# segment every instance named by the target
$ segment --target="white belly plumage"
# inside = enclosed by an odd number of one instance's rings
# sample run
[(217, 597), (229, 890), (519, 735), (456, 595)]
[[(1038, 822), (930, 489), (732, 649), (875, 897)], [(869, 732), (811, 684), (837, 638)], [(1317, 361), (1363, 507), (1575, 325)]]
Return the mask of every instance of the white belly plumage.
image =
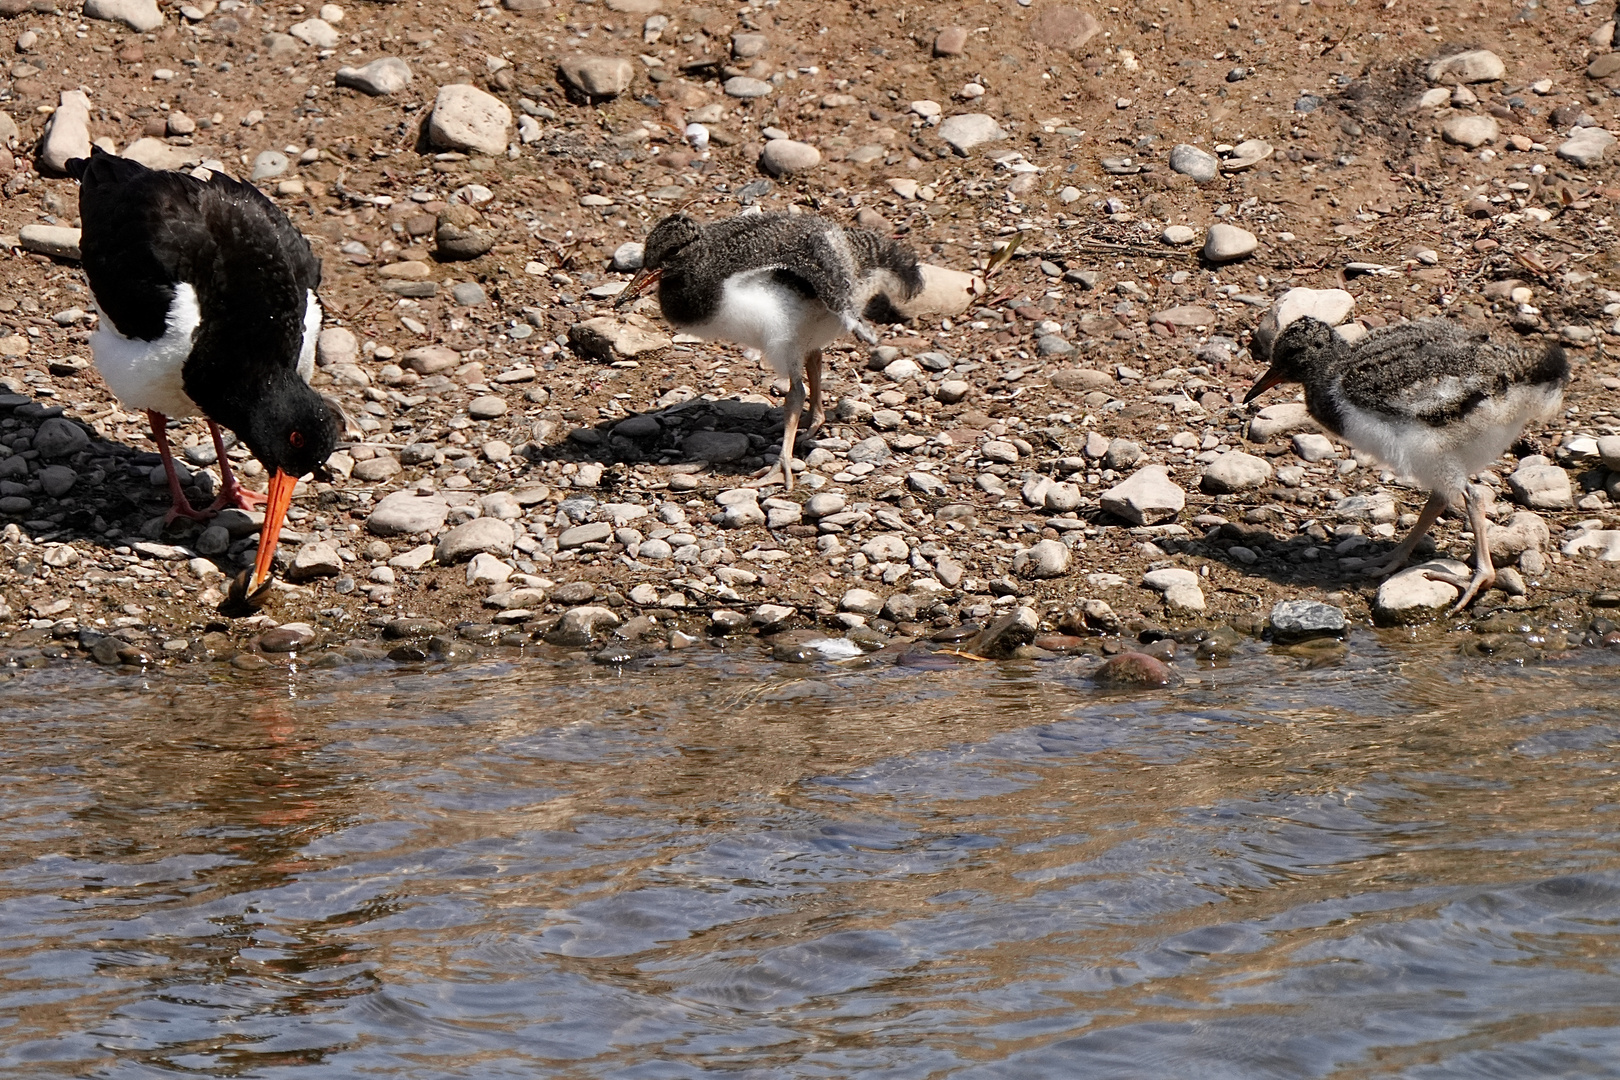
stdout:
[[(151, 341), (123, 337), (98, 307), (99, 322), (90, 339), (96, 365), (111, 390), (125, 407), (137, 410), (154, 410), (174, 418), (199, 415), (202, 411), (184, 390), (184, 365), (189, 356), (202, 315), (195, 290), (188, 282), (178, 285), (165, 321), (165, 334)], [(304, 326), (297, 371), (306, 384), (313, 375), (316, 345), (323, 314), (314, 292), (308, 291), (303, 321)]]
[(717, 311), (706, 322), (681, 327), (684, 331), (706, 339), (728, 341), (761, 351), (780, 375), (792, 376), (801, 370), (806, 353), (822, 348), (848, 329), (838, 315), (822, 304), (775, 282), (767, 269), (734, 276), (725, 283)]

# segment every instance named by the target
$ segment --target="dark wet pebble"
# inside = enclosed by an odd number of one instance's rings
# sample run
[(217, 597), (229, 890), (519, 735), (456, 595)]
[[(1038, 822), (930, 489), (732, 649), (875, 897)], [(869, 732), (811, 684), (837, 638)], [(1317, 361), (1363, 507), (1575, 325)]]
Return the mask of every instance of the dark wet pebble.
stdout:
[(260, 671), (270, 666), (268, 661), (262, 656), (254, 653), (238, 653), (230, 661), (234, 668), (244, 671)]
[(1601, 590), (1594, 593), (1591, 599), (1592, 606), (1608, 608), (1620, 607), (1620, 590)]
[(104, 665), (116, 665), (119, 661), (119, 651), (123, 644), (120, 640), (109, 636), (104, 636), (93, 642), (90, 648), (90, 653), (95, 662)]
[(1534, 659), (1537, 651), (1524, 639), (1514, 634), (1504, 633), (1488, 633), (1477, 635), (1461, 643), (1459, 651), (1466, 656), (1521, 662)]
[(970, 639), (978, 635), (983, 629), (982, 625), (972, 622), (939, 630), (929, 636), (929, 641), (941, 643), (955, 643)]
[(823, 654), (819, 650), (809, 646), (792, 642), (783, 642), (772, 645), (772, 658), (781, 662), (807, 664), (815, 662), (823, 658)]
[(464, 640), (478, 644), (488, 645), (495, 644), (501, 637), (503, 633), (502, 629), (491, 624), (471, 623), (463, 623), (456, 626), (456, 635)]
[(513, 632), (503, 633), (496, 643), (501, 646), (505, 647), (520, 648), (532, 644), (533, 640), (526, 634)]
[(319, 654), (307, 664), (310, 669), (331, 669), (347, 666), (351, 661), (339, 651), (330, 651)]
[(425, 648), (414, 644), (406, 644), (394, 647), (387, 654), (387, 659), (400, 663), (414, 663), (429, 660), (429, 654)]
[(1161, 660), (1141, 652), (1127, 652), (1111, 658), (1102, 665), (1093, 675), (1094, 680), (1103, 685), (1117, 686), (1162, 687), (1170, 684), (1174, 677), (1171, 671)]
[(1174, 659), (1176, 652), (1176, 642), (1169, 638), (1161, 638), (1139, 649), (1140, 653), (1158, 660), (1167, 662)]
[(633, 661), (637, 655), (635, 650), (623, 645), (610, 645), (595, 653), (592, 657), (593, 662), (601, 665), (612, 666), (619, 666)]
[(305, 647), (314, 640), (313, 636), (304, 631), (280, 627), (268, 630), (254, 641), (260, 651), (272, 653), (282, 653), (293, 652)]
[(928, 670), (944, 670), (959, 667), (962, 662), (955, 656), (922, 652), (909, 652), (900, 656), (896, 661), (896, 666)]
[(1242, 639), (1238, 632), (1229, 626), (1219, 626), (1209, 636), (1198, 644), (1195, 650), (1196, 659), (1206, 661), (1224, 661), (1231, 656)]

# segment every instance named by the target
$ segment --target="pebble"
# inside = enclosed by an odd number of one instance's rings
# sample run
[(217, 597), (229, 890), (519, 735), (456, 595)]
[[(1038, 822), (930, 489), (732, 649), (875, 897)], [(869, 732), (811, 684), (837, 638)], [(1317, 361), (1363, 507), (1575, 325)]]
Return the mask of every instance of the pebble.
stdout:
[(1587, 529), (1577, 532), (1565, 540), (1560, 547), (1560, 553), (1567, 556), (1590, 555), (1602, 561), (1620, 561), (1620, 530)]
[(163, 24), (163, 18), (155, 0), (85, 0), (82, 10), (84, 18), (118, 22), (139, 33), (144, 33), (155, 30)]
[(443, 527), (449, 511), (448, 502), (440, 495), (420, 495), (413, 491), (395, 491), (380, 500), (367, 518), (366, 527), (369, 532), (381, 536), (428, 534), (436, 533)]
[(1325, 636), (1343, 636), (1347, 625), (1345, 615), (1341, 609), (1319, 601), (1292, 599), (1277, 602), (1272, 608), (1270, 619), (1273, 640), (1284, 644)]
[[(52, 114), (39, 150), (39, 163), (58, 175), (65, 172), (68, 159), (90, 156), (91, 148), (89, 129), (90, 101), (82, 90), (61, 91), (58, 105)], [(86, 3), (87, 17), (102, 17), (89, 14), (91, 3)], [(157, 8), (152, 4), (152, 12)]]
[(1185, 491), (1169, 478), (1167, 470), (1164, 465), (1147, 465), (1138, 470), (1127, 479), (1102, 493), (1099, 500), (1102, 509), (1137, 525), (1150, 525), (1174, 519), (1185, 506)]
[(1460, 596), (1460, 589), (1446, 582), (1429, 579), (1426, 575), (1429, 571), (1445, 572), (1465, 577), (1469, 575), (1469, 568), (1457, 560), (1439, 559), (1408, 568), (1386, 579), (1378, 588), (1372, 607), (1373, 620), (1382, 626), (1403, 625), (1428, 621), (1454, 604)]
[(1515, 562), (1527, 552), (1539, 552), (1547, 547), (1551, 538), (1550, 528), (1541, 516), (1531, 511), (1518, 511), (1501, 524), (1491, 524), (1487, 530), (1487, 539), (1493, 562), (1499, 565)]
[(253, 182), (276, 177), (285, 173), (291, 165), (287, 154), (274, 150), (266, 150), (257, 155), (253, 163), (250, 178)]
[(254, 641), (260, 651), (274, 653), (287, 653), (294, 652), (315, 642), (316, 634), (313, 628), (306, 623), (286, 623), (273, 628), (258, 636)]
[(505, 398), (498, 395), (486, 395), (475, 398), (468, 405), (468, 415), (475, 420), (487, 420), (494, 419), (506, 414), (508, 410), (508, 404)]
[(724, 82), (723, 91), (727, 96), (740, 99), (751, 99), (765, 97), (771, 94), (774, 89), (770, 83), (762, 80), (745, 76), (733, 76)]
[(1230, 262), (1251, 255), (1258, 247), (1258, 241), (1254, 233), (1222, 222), (1209, 226), (1202, 254), (1206, 260), (1216, 263)]
[(612, 317), (603, 316), (586, 320), (571, 327), (568, 332), (569, 345), (582, 354), (604, 360), (631, 359), (666, 348), (673, 343), (671, 338), (658, 332), (631, 325)]
[(853, 463), (866, 463), (879, 464), (886, 461), (892, 456), (892, 452), (886, 440), (881, 436), (873, 435), (856, 443), (847, 450), (848, 460)]
[(593, 101), (611, 99), (630, 89), (634, 76), (634, 68), (631, 61), (620, 57), (590, 56), (567, 57), (558, 64), (558, 71), (565, 84), (580, 96)]
[(342, 40), (338, 31), (324, 19), (317, 17), (300, 21), (288, 27), (288, 34), (314, 48), (324, 50), (335, 49)]
[(972, 655), (995, 659), (1010, 657), (1018, 649), (1032, 642), (1039, 630), (1039, 617), (1030, 607), (1021, 607), (995, 620), (973, 637), (961, 643), (961, 650)]
[(1016, 553), (1013, 563), (1014, 572), (1025, 578), (1043, 579), (1061, 576), (1069, 571), (1071, 559), (1070, 549), (1058, 540), (1046, 539)]
[(1193, 243), (1197, 238), (1197, 231), (1189, 226), (1181, 225), (1169, 225), (1160, 234), (1161, 241), (1169, 245), (1180, 246)]
[(1200, 489), (1207, 494), (1228, 494), (1256, 489), (1271, 481), (1273, 472), (1269, 463), (1262, 458), (1239, 451), (1232, 451), (1220, 455), (1207, 465), (1200, 482)]
[(1467, 148), (1474, 149), (1497, 140), (1500, 133), (1500, 126), (1496, 119), (1490, 116), (1470, 115), (1450, 118), (1442, 124), (1441, 132), (1443, 139), (1447, 142)]
[(475, 282), (456, 282), (451, 289), (452, 298), (456, 304), (467, 307), (476, 307), (485, 305), (488, 301), (488, 297), (481, 285)]
[(45, 494), (52, 498), (60, 498), (68, 493), (79, 479), (75, 470), (65, 465), (50, 465), (40, 470), (37, 477)]
[(1198, 183), (1207, 183), (1217, 178), (1219, 174), (1220, 164), (1215, 156), (1197, 147), (1184, 143), (1173, 146), (1168, 159), (1169, 166), (1172, 171), (1188, 176)]
[(44, 420), (39, 426), (32, 439), (32, 448), (45, 458), (55, 458), (66, 457), (86, 448), (91, 440), (82, 426), (61, 416)]
[(1430, 83), (1476, 83), (1500, 80), (1505, 77), (1506, 68), (1500, 57), (1488, 50), (1471, 50), (1450, 55), (1435, 61), (1429, 65), (1425, 75)]
[(1170, 685), (1174, 680), (1171, 670), (1163, 661), (1142, 652), (1122, 652), (1104, 662), (1091, 677), (1101, 685), (1128, 687), (1161, 687)]
[(337, 576), (343, 569), (343, 561), (335, 544), (323, 541), (314, 541), (300, 545), (287, 572), (287, 580), (294, 583), (301, 583), (323, 577)]
[(772, 139), (766, 143), (761, 155), (760, 163), (763, 170), (773, 176), (785, 177), (814, 168), (821, 163), (821, 154), (817, 148), (809, 144), (789, 139)]
[(958, 26), (950, 26), (941, 30), (936, 37), (933, 46), (933, 52), (936, 57), (953, 57), (965, 54), (968, 37), (968, 32), (965, 28)]
[[(449, 261), (479, 258), (491, 250), (496, 238), (481, 227), (484, 221), (483, 215), (474, 207), (461, 203), (453, 203), (440, 212), (435, 219), (434, 239), (436, 252), (441, 260)], [(459, 283), (473, 286), (482, 294), (482, 289), (474, 283)]]
[(1274, 149), (1268, 142), (1258, 139), (1249, 139), (1238, 144), (1221, 164), (1224, 170), (1230, 172), (1245, 171), (1274, 154)]
[(577, 647), (589, 644), (600, 631), (614, 628), (620, 625), (620, 619), (611, 609), (599, 606), (580, 606), (566, 610), (554, 628), (545, 634), (545, 640), (550, 644), (567, 647)]
[(339, 68), (335, 75), (336, 85), (355, 89), (371, 96), (384, 96), (396, 93), (407, 88), (412, 82), (412, 70), (406, 61), (397, 57), (383, 57), (359, 67), (347, 66)]
[(1322, 434), (1311, 432), (1300, 432), (1293, 435), (1291, 441), (1294, 452), (1300, 459), (1310, 463), (1332, 460), (1338, 457), (1338, 452), (1330, 439)]
[(80, 246), (81, 230), (77, 228), (30, 223), (19, 229), (19, 242), (23, 249), (58, 258), (76, 260), (80, 259)]
[(1614, 144), (1617, 139), (1602, 127), (1591, 126), (1579, 128), (1569, 139), (1561, 143), (1556, 150), (1557, 156), (1583, 167), (1590, 167), (1601, 162), (1610, 146)]
[(643, 267), (644, 247), (642, 243), (634, 241), (627, 241), (616, 248), (612, 256), (610, 267), (614, 271), (622, 273), (639, 271)]
[(515, 536), (512, 526), (506, 522), (495, 518), (479, 517), (450, 529), (439, 540), (434, 553), (435, 559), (442, 564), (450, 564), (468, 559), (479, 553), (489, 553), (505, 556), (513, 551)]
[(323, 367), (338, 364), (353, 364), (359, 357), (360, 345), (353, 332), (346, 327), (327, 327), (321, 331), (317, 338), (317, 363)]
[(463, 84), (451, 84), (441, 87), (435, 99), (428, 127), (429, 140), (434, 146), (452, 150), (464, 150), (493, 155), (505, 152), (512, 120), (510, 109), (499, 99), (474, 87)]
[(1506, 479), (1515, 499), (1523, 505), (1534, 510), (1552, 510), (1569, 508), (1575, 504), (1569, 475), (1563, 468), (1542, 462), (1528, 463), (1527, 459)]
[(1275, 436), (1315, 425), (1304, 402), (1284, 402), (1264, 407), (1249, 424), (1247, 436), (1251, 442), (1265, 443)]
[(981, 145), (1006, 139), (1008, 135), (993, 118), (984, 113), (970, 113), (951, 116), (942, 121), (938, 128), (939, 137), (960, 154), (966, 155), (969, 150)]

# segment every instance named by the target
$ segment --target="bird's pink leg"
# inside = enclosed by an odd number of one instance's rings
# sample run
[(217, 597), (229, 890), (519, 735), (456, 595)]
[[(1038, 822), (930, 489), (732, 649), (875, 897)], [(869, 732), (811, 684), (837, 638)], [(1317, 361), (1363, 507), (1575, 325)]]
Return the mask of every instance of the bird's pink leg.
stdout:
[(211, 511), (200, 511), (192, 507), (181, 486), (174, 463), (166, 431), (167, 416), (155, 410), (146, 410), (153, 437), (158, 446), (166, 476), (172, 502), (170, 510), (166, 513), (164, 521), (165, 527), (181, 516), (196, 521), (205, 521), (213, 516)]
[(221, 491), (209, 508), (211, 513), (228, 508), (237, 508), (245, 511), (257, 509), (267, 503), (267, 497), (242, 487), (236, 478), (229, 463), (220, 428), (210, 419), (208, 424), (214, 444), (222, 478)]
[(1420, 513), (1419, 518), (1405, 539), (1380, 562), (1362, 568), (1361, 573), (1370, 576), (1382, 576), (1394, 573), (1405, 565), (1418, 544), (1450, 504), (1450, 499), (1438, 493), (1431, 493), (1428, 501)]
[(807, 423), (804, 429), (806, 434), (813, 434), (821, 428), (825, 421), (822, 392), (822, 351), (814, 350), (806, 356), (806, 374), (809, 414)]
[(1475, 599), (1494, 585), (1496, 577), (1487, 539), (1489, 522), (1485, 514), (1485, 508), (1489, 500), (1485, 489), (1471, 483), (1465, 491), (1465, 502), (1471, 528), (1475, 537), (1475, 571), (1471, 578), (1431, 571), (1424, 575), (1429, 579), (1449, 583), (1463, 590), (1459, 600), (1449, 613), (1454, 615), (1464, 609)]
[(785, 491), (791, 491), (793, 486), (792, 465), (799, 422), (805, 406), (806, 388), (802, 377), (797, 372), (790, 378), (790, 387), (784, 406), (784, 437), (778, 463), (761, 470), (744, 486), (753, 487), (765, 487), (775, 483), (775, 473), (780, 470)]

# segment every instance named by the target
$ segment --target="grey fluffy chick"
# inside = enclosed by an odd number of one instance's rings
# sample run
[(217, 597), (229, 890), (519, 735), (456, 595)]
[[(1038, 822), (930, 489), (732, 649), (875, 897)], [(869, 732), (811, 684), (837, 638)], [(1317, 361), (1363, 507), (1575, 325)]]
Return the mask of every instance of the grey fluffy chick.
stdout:
[(1400, 568), (1445, 509), (1463, 499), (1475, 538), (1475, 573), (1467, 579), (1437, 572), (1427, 575), (1463, 589), (1453, 613), (1462, 610), (1496, 581), (1487, 538), (1487, 509), (1493, 494), (1469, 480), (1497, 460), (1530, 423), (1557, 413), (1570, 372), (1567, 356), (1559, 346), (1530, 347), (1492, 342), (1485, 332), (1472, 333), (1455, 322), (1439, 319), (1418, 320), (1376, 329), (1354, 345), (1346, 342), (1323, 322), (1305, 316), (1279, 331), (1271, 348), (1271, 367), (1245, 396), (1246, 404), (1279, 383), (1302, 383), (1310, 415), (1326, 429), (1425, 487), (1431, 494), (1412, 530), (1381, 564), (1367, 568), (1367, 573), (1386, 574)]
[(778, 465), (765, 469), (754, 480), (763, 486), (779, 466), (785, 488), (791, 491), (794, 444), (803, 418), (805, 432), (814, 432), (825, 420), (821, 399), (821, 349), (847, 331), (873, 344), (878, 339), (865, 319), (897, 320), (895, 306), (914, 297), (924, 285), (914, 253), (906, 246), (867, 230), (844, 228), (834, 221), (810, 215), (745, 214), (703, 225), (682, 213), (661, 220), (646, 238), (643, 269), (624, 294), (624, 303), (655, 282), (664, 318), (681, 330), (711, 340), (727, 340), (761, 352), (791, 384), (785, 404), (783, 444)]

